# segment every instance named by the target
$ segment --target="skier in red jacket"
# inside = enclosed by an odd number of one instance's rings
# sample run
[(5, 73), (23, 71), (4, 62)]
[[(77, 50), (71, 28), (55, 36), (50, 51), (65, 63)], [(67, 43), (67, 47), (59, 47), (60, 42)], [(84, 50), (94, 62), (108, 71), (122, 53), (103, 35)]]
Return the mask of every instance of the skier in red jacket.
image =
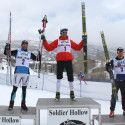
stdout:
[(67, 34), (68, 30), (69, 29), (64, 28), (60, 30), (60, 37), (57, 39), (50, 43), (49, 44), (44, 35), (41, 36), (41, 40), (43, 40), (43, 43), (44, 47), (47, 51), (51, 51), (55, 49), (58, 50), (55, 52), (57, 52), (56, 56), (57, 66), (57, 76), (56, 91), (56, 95), (55, 99), (58, 100), (60, 99), (60, 88), (61, 80), (63, 77), (63, 73), (64, 69), (66, 70), (69, 83), (70, 91), (70, 99), (73, 100), (75, 99), (73, 84), (74, 79), (73, 76), (73, 68), (72, 64), (73, 56), (71, 52), (71, 49), (77, 50), (77, 51), (82, 49), (84, 44), (84, 40), (85, 38), (83, 35), (82, 40), (79, 44), (77, 44), (72, 40), (69, 38)]

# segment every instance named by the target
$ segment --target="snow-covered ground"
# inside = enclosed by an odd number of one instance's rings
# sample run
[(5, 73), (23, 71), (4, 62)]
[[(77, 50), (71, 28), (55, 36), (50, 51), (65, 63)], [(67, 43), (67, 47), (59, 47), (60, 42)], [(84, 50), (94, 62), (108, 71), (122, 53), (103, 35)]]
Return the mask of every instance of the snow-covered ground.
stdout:
[[(45, 91), (32, 89), (28, 89), (27, 92), (27, 105), (30, 106), (36, 106), (36, 105), (38, 98), (54, 98), (55, 94), (56, 93)], [(12, 90), (12, 86), (0, 85), (0, 105), (4, 105), (8, 106), (9, 101), (10, 99), (10, 95)], [(95, 100), (96, 101), (101, 104), (101, 114), (107, 114), (109, 113), (109, 109), (110, 103), (109, 101)], [(16, 95), (15, 104), (16, 106), (20, 106), (21, 98), (21, 88), (19, 88)], [(119, 102), (117, 102), (116, 110), (116, 114), (122, 114), (121, 103)], [(22, 120), (22, 125), (30, 125), (32, 124), (32, 120)], [(44, 125), (46, 124), (46, 118), (44, 114), (42, 112), (41, 118), (41, 122), (42, 120), (41, 124)], [(97, 113), (97, 111), (93, 110), (92, 111), (93, 114)], [(68, 97), (68, 95), (62, 95), (62, 97)], [(87, 82), (90, 83), (92, 82)], [(102, 89), (104, 88), (99, 88)]]
[[(35, 74), (32, 70), (31, 73), (29, 84), (29, 89), (27, 89), (27, 105), (30, 106), (36, 106), (36, 105), (38, 98), (53, 98), (55, 97), (56, 81), (56, 76), (53, 74), (49, 73), (45, 73), (41, 74), (41, 78), (38, 78), (36, 72)], [(82, 84), (82, 89), (81, 93), (82, 97), (89, 97), (101, 104), (101, 114), (107, 114), (109, 113), (110, 101), (111, 89), (111, 85), (110, 83), (102, 82), (97, 82), (87, 81), (87, 86), (83, 81)], [(7, 80), (6, 71), (4, 68), (4, 70), (0, 70), (0, 105), (4, 105), (8, 106), (10, 98), (10, 95), (12, 90), (12, 86), (8, 86), (7, 84)], [(67, 80), (66, 74), (64, 72), (64, 77), (62, 81), (61, 90), (61, 97), (69, 97), (69, 86)], [(79, 81), (76, 77), (74, 81), (74, 86), (76, 97), (79, 97), (80, 95), (80, 86)], [(15, 104), (16, 106), (20, 106), (21, 100), (21, 88), (19, 88), (16, 95)], [(115, 114), (122, 114), (122, 111), (120, 99), (120, 93), (119, 95), (119, 101), (117, 102)], [(33, 121), (29, 120), (22, 120), (22, 125), (31, 125)], [(42, 125), (45, 125), (46, 123), (46, 118), (44, 114), (42, 114), (41, 117)], [(94, 114), (98, 111), (92, 110), (92, 113)]]

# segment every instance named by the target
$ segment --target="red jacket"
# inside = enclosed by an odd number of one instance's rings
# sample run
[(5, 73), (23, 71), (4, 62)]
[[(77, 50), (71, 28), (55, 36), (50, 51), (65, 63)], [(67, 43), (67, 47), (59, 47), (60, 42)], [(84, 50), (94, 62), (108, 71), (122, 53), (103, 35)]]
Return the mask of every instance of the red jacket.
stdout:
[[(48, 51), (51, 51), (55, 49), (56, 48), (58, 48), (59, 40), (68, 40), (68, 36), (66, 37), (64, 37), (60, 36), (59, 39), (54, 40), (53, 42), (49, 44), (47, 40), (43, 41), (44, 48)], [(56, 60), (59, 61), (68, 61), (73, 60), (73, 56), (71, 52), (63, 51), (62, 52), (58, 52), (56, 55)], [(72, 49), (77, 50), (81, 50), (82, 49), (84, 44), (83, 45), (83, 41), (82, 41), (78, 44), (77, 44), (72, 40), (70, 40), (70, 44)]]

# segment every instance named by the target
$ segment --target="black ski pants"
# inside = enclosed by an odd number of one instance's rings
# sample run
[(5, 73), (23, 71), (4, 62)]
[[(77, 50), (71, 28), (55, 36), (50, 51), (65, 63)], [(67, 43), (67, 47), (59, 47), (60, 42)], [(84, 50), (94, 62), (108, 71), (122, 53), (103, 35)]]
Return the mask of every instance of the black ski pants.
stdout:
[(57, 61), (57, 79), (62, 79), (63, 78), (63, 74), (64, 68), (66, 70), (68, 79), (69, 82), (73, 82), (74, 81), (73, 74), (73, 68), (72, 61)]
[[(116, 87), (117, 94), (120, 88), (121, 95), (122, 107), (122, 108), (125, 112), (125, 81), (115, 81)], [(116, 102), (117, 100), (117, 96), (114, 96), (112, 93), (111, 98), (111, 103), (110, 110), (113, 111), (115, 110)]]

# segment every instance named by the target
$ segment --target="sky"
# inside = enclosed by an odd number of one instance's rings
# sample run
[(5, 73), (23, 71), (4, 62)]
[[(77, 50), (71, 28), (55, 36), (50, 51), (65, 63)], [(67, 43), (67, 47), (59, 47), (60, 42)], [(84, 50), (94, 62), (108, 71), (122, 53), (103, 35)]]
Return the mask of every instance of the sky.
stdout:
[(42, 28), (41, 21), (45, 14), (46, 14), (48, 19), (48, 23), (46, 29), (45, 35), (47, 39), (52, 41), (58, 38), (60, 29), (63, 28), (68, 28), (69, 31), (68, 34), (70, 38), (77, 42), (80, 42), (82, 34), (82, 30), (81, 9), (81, 2), (85, 2), (86, 6), (86, 19), (87, 29), (88, 39), (88, 43), (93, 44), (101, 44), (100, 31), (103, 30), (105, 34), (107, 43), (110, 47), (115, 46), (125, 46), (124, 39), (125, 17), (125, 0), (81, 0), (29, 0), (0, 0), (0, 40), (6, 40), (7, 38), (8, 33), (9, 29), (9, 13), (11, 10), (12, 14), (12, 40), (24, 40), (22, 39), (30, 40), (34, 40), (32, 41), (39, 40), (38, 28)]

